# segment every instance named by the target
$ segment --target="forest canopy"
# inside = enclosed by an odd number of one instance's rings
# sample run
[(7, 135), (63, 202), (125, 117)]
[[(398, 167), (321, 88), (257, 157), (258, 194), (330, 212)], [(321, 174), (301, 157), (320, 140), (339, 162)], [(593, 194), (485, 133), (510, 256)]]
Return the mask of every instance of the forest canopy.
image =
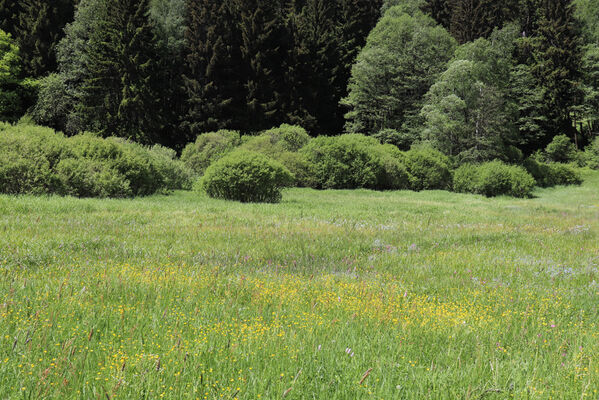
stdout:
[(565, 135), (577, 149), (584, 149), (599, 132), (599, 1), (593, 0), (207, 0), (1, 0), (0, 5), (0, 120), (14, 123), (26, 115), (39, 124), (73, 135), (87, 131), (125, 138), (147, 145), (162, 144), (180, 151), (202, 133), (227, 129), (253, 135), (282, 124), (301, 125), (312, 136), (362, 133), (406, 150), (423, 142), (462, 162), (481, 162), (499, 159), (509, 163), (544, 149), (558, 136)]

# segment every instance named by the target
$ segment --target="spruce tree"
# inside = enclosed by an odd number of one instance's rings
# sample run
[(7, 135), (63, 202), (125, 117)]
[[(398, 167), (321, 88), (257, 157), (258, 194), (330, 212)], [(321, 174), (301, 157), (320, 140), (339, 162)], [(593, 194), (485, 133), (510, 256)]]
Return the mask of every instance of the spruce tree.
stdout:
[(284, 106), (287, 88), (285, 86), (285, 66), (290, 44), (284, 22), (285, 8), (283, 3), (276, 0), (237, 0), (237, 5), (240, 11), (241, 53), (245, 68), (244, 81), (246, 104), (246, 114), (243, 122), (247, 130), (256, 131), (267, 129), (285, 122), (287, 111)]
[(85, 95), (85, 107), (90, 113), (98, 126), (104, 134), (121, 136), (144, 143), (155, 143), (161, 141), (158, 134), (161, 128), (160, 117), (160, 104), (154, 88), (156, 49), (152, 27), (148, 18), (148, 0), (108, 0), (106, 18), (100, 22), (100, 28), (90, 37), (89, 50), (88, 77), (84, 85)]
[(187, 113), (184, 118), (183, 126), (191, 139), (203, 132), (227, 128), (232, 129), (241, 129), (244, 109), (243, 67), (241, 57), (241, 35), (235, 22), (238, 18), (237, 10), (232, 0), (192, 0), (187, 2), (187, 29), (185, 33), (187, 48), (185, 60), (186, 68), (183, 79), (188, 102)]
[(75, 0), (59, 0), (55, 1), (41, 0), (22, 0), (13, 5), (13, 16), (9, 30), (15, 38), (21, 50), (21, 56), (23, 60), (23, 72), (24, 76), (39, 77), (56, 69), (56, 47), (63, 35), (63, 29), (68, 22), (72, 21), (75, 7)]
[(343, 88), (336, 85), (336, 78), (341, 68), (338, 62), (341, 52), (341, 44), (335, 26), (335, 11), (334, 4), (326, 0), (307, 0), (297, 17), (298, 25), (294, 47), (296, 54), (296, 81), (300, 85), (290, 94), (292, 99), (298, 96), (303, 102), (293, 107), (292, 112), (296, 112), (296, 107), (304, 112), (297, 117), (296, 122), (312, 132), (339, 132), (343, 116), (339, 105), (339, 101), (344, 92)]
[(538, 28), (532, 43), (532, 71), (543, 94), (543, 101), (546, 106), (548, 124), (545, 128), (546, 135), (538, 145), (543, 148), (557, 135), (566, 133), (574, 137), (575, 133), (571, 114), (577, 106), (581, 104), (583, 99), (581, 76), (582, 51), (578, 25), (575, 19), (571, 0), (543, 0), (539, 12)]

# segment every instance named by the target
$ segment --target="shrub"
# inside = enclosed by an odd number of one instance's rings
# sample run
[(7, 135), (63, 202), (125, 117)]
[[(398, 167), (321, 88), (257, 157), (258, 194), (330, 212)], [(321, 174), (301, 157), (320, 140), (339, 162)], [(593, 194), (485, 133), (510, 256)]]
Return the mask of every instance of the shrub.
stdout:
[(594, 141), (586, 148), (585, 153), (585, 157), (586, 165), (590, 168), (595, 169), (599, 169), (599, 137), (594, 139)]
[(445, 190), (451, 188), (452, 184), (452, 175), (450, 167), (451, 162), (448, 157), (436, 150), (426, 147), (417, 147), (405, 153), (407, 171), (411, 176), (411, 188), (416, 191), (425, 190)]
[(0, 169), (0, 191), (4, 193), (18, 194), (25, 193), (35, 194), (50, 193), (83, 197), (123, 197), (152, 194), (161, 191), (189, 188), (191, 180), (183, 164), (173, 158), (174, 152), (161, 148), (149, 149), (140, 145), (117, 138), (102, 139), (91, 134), (85, 134), (67, 138), (51, 129), (34, 126), (19, 125), (8, 128), (2, 126), (0, 136), (0, 159), (6, 160)]
[(310, 137), (305, 129), (299, 126), (283, 124), (280, 127), (271, 129), (262, 134), (270, 137), (273, 144), (280, 144), (285, 151), (296, 152), (310, 142)]
[(454, 172), (453, 177), (453, 190), (458, 193), (477, 193), (476, 183), (478, 176), (478, 169), (476, 165), (472, 164), (463, 164)]
[(185, 164), (178, 159), (175, 150), (157, 144), (150, 148), (149, 154), (158, 167), (158, 170), (162, 176), (162, 180), (166, 189), (169, 190), (177, 190), (181, 189), (186, 190), (191, 190), (193, 180), (192, 176), (193, 174), (191, 170), (185, 166)]
[(508, 165), (500, 161), (497, 160), (478, 165), (468, 164), (463, 165), (455, 171), (454, 180), (454, 188), (455, 192), (480, 194), (489, 197), (504, 195), (516, 197), (530, 197), (535, 186), (535, 179), (522, 167), (518, 166)]
[(210, 197), (245, 202), (267, 202), (274, 203), (281, 201), (281, 189), (291, 185), (293, 181), (293, 177), (287, 168), (281, 164), (261, 154), (243, 150), (239, 150), (224, 157), (210, 166), (201, 179), (201, 186)]
[(194, 143), (188, 144), (182, 152), (181, 159), (190, 170), (197, 175), (202, 175), (209, 165), (221, 158), (228, 153), (241, 144), (241, 138), (238, 131), (220, 130), (216, 132), (210, 132), (199, 135)]
[(527, 158), (523, 164), (524, 168), (532, 175), (535, 180), (537, 185), (541, 187), (552, 187), (558, 185), (577, 185), (582, 183), (582, 177), (575, 169), (567, 165), (555, 163), (548, 164), (539, 161), (533, 158)]
[(63, 194), (80, 197), (129, 197), (132, 193), (129, 183), (122, 174), (101, 161), (82, 158), (67, 158), (59, 162), (56, 168), (56, 173), (61, 183)]
[(548, 186), (567, 185), (580, 185), (583, 181), (582, 177), (579, 172), (572, 167), (562, 164), (548, 164)]
[(574, 145), (569, 138), (565, 135), (559, 135), (554, 137), (553, 141), (546, 147), (545, 152), (548, 161), (566, 163), (571, 161), (575, 158), (576, 154), (576, 149)]
[(374, 138), (356, 134), (349, 134), (336, 137), (319, 137), (310, 141), (301, 151), (305, 156), (309, 164), (310, 174), (310, 186), (319, 189), (353, 189), (358, 188), (381, 189), (401, 189), (407, 187), (409, 177), (402, 161), (401, 152), (390, 145), (382, 145)]
[(374, 148), (382, 165), (384, 172), (380, 180), (380, 188), (384, 189), (401, 190), (405, 190), (410, 188), (412, 177), (408, 171), (406, 166), (405, 155), (395, 146), (390, 144), (386, 144)]
[(309, 174), (308, 163), (303, 154), (296, 152), (302, 147), (310, 141), (309, 137), (303, 128), (289, 125), (283, 125), (279, 128), (275, 128), (265, 132), (258, 136), (245, 136), (241, 138), (243, 143), (239, 148), (244, 150), (259, 153), (269, 157), (283, 164), (295, 177), (295, 186), (308, 186)]

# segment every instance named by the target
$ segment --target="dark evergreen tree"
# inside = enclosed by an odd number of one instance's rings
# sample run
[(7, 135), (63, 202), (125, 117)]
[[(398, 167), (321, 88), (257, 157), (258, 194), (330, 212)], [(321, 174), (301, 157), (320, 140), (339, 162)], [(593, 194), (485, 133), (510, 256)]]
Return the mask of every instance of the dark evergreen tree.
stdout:
[(282, 2), (271, 0), (237, 0), (237, 6), (240, 12), (241, 54), (245, 68), (244, 75), (244, 82), (246, 102), (246, 114), (243, 120), (245, 128), (250, 131), (257, 131), (279, 125), (286, 120), (285, 99), (288, 88), (285, 87), (285, 66), (290, 44), (284, 21), (284, 16), (287, 9)]
[(581, 76), (582, 51), (578, 25), (574, 17), (572, 4), (571, 0), (543, 0), (539, 11), (538, 28), (532, 41), (532, 72), (536, 79), (543, 95), (543, 102), (546, 106), (546, 116), (548, 123), (545, 127), (545, 136), (538, 145), (541, 148), (550, 143), (554, 136), (566, 133), (574, 138), (576, 132), (573, 123), (573, 112), (577, 106), (581, 104), (583, 99)]
[(155, 60), (157, 56), (153, 30), (148, 17), (148, 0), (108, 0), (106, 17), (91, 37), (88, 50), (89, 56), (88, 75), (84, 87), (85, 92), (84, 105), (99, 129), (105, 134), (121, 136), (144, 143), (154, 143), (162, 141), (159, 135), (161, 128), (160, 102), (156, 94), (155, 86), (156, 69)]
[[(494, 29), (502, 27), (516, 16), (518, 7), (517, 0), (507, 0), (503, 1), (491, 0), (449, 0), (451, 14), (449, 30), (459, 43), (465, 43), (481, 37), (487, 37), (492, 33)], [(438, 22), (443, 24), (446, 16), (443, 12), (447, 8), (438, 6), (436, 9), (441, 11), (437, 18)]]
[(310, 131), (319, 133), (332, 132), (338, 132), (340, 128), (340, 120), (343, 116), (339, 106), (339, 101), (344, 92), (342, 88), (336, 85), (336, 79), (341, 67), (338, 62), (341, 55), (341, 44), (338, 37), (335, 22), (335, 9), (333, 4), (326, 0), (307, 0), (296, 18), (295, 38), (293, 47), (294, 57), (288, 64), (294, 67), (292, 83), (294, 89), (290, 94), (291, 102), (296, 97), (301, 99), (301, 104), (293, 103), (290, 112), (296, 118), (290, 118), (290, 122), (302, 125)]
[(160, 136), (164, 139), (162, 143), (179, 149), (192, 139), (186, 134), (173, 134), (180, 131), (180, 124), (187, 109), (183, 78), (185, 59), (185, 53), (186, 7), (185, 0), (151, 0), (150, 16), (154, 29), (157, 47), (157, 73), (154, 79), (156, 83), (155, 87), (161, 102), (161, 109), (163, 124), (163, 132)]
[[(21, 50), (21, 55), (23, 62), (23, 76), (39, 77), (56, 69), (56, 46), (64, 34), (63, 29), (67, 23), (72, 22), (76, 0), (58, 0), (54, 1), (42, 0), (22, 0), (7, 6), (0, 5), (0, 15), (6, 11), (13, 16), (2, 23), (15, 38)], [(12, 0), (8, 0), (9, 5)]]
[(200, 133), (225, 128), (243, 128), (241, 121), (244, 113), (245, 95), (243, 84), (243, 70), (241, 54), (241, 35), (236, 23), (238, 16), (234, 1), (227, 0), (193, 0), (187, 2), (187, 28), (185, 35), (187, 45), (186, 66), (184, 82), (188, 100), (188, 111), (182, 124), (192, 139)]

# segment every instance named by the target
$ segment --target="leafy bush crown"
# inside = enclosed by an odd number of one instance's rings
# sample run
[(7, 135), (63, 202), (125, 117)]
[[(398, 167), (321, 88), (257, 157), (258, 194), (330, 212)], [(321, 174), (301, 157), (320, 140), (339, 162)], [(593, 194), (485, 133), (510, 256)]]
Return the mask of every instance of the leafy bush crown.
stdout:
[(181, 161), (197, 175), (202, 175), (207, 168), (213, 163), (241, 144), (241, 138), (239, 132), (227, 130), (220, 130), (216, 132), (210, 132), (199, 135), (195, 142), (188, 144), (184, 149), (181, 156)]
[(261, 154), (247, 151), (239, 150), (224, 157), (209, 167), (201, 180), (201, 186), (210, 197), (245, 202), (266, 202), (275, 203), (281, 201), (281, 189), (293, 184), (293, 176), (282, 164)]
[(523, 167), (505, 164), (501, 161), (497, 160), (478, 165), (472, 164), (464, 164), (457, 169), (454, 174), (454, 191), (462, 193), (469, 193), (480, 194), (489, 197), (504, 195), (516, 197), (530, 197), (534, 188), (536, 183), (534, 178)]

